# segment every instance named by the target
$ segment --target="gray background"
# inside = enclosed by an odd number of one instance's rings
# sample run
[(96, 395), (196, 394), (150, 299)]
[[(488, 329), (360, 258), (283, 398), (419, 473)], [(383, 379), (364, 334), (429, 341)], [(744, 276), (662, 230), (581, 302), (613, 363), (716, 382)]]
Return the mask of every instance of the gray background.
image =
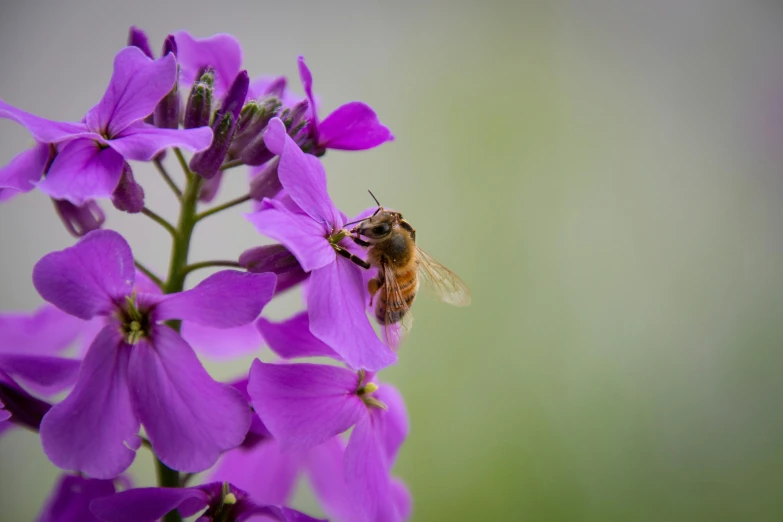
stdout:
[[(230, 31), (242, 42), (250, 75), (286, 73), (297, 90), (296, 55), (306, 55), (325, 113), (355, 98), (371, 104), (398, 139), (368, 153), (331, 152), (324, 158), (333, 199), (348, 215), (368, 206), (367, 187), (386, 205), (403, 211), (417, 229), (421, 246), (464, 278), (473, 291), (473, 306), (457, 310), (422, 299), (416, 303), (416, 325), (396, 366), (382, 375), (406, 395), (413, 429), (395, 470), (413, 489), (415, 520), (727, 520), (780, 520), (782, 514), (781, 329), (783, 256), (780, 163), (783, 158), (783, 12), (771, 2), (658, 1), (380, 3), (234, 2), (191, 2), (4, 2), (0, 14), (0, 96), (11, 104), (53, 119), (77, 121), (101, 96), (110, 77), (112, 60), (133, 23), (147, 30), (156, 51), (166, 34), (183, 28), (198, 36)], [(30, 281), (31, 266), (46, 253), (72, 244), (45, 197), (33, 192), (0, 207), (0, 311), (29, 310), (41, 304)], [(17, 430), (0, 440), (1, 519), (31, 520), (59, 472), (44, 458), (35, 435)], [(263, 241), (236, 211), (199, 224), (191, 260), (232, 257)], [(162, 271), (168, 256), (167, 236), (146, 218), (123, 215), (107, 206), (108, 225), (126, 235), (140, 260)], [(153, 170), (135, 165), (150, 208), (174, 219), (173, 201)], [(0, 165), (32, 142), (23, 128), (0, 120)], [(142, 448), (132, 469), (138, 485), (153, 484), (151, 457)], [(239, 169), (230, 173), (219, 197), (227, 200), (244, 192), (246, 175)], [(230, 363), (207, 362), (214, 375), (228, 379), (246, 369), (251, 357)], [(301, 306), (295, 293), (269, 306), (267, 316), (282, 319)], [(307, 492), (296, 494), (293, 504), (318, 513)]]

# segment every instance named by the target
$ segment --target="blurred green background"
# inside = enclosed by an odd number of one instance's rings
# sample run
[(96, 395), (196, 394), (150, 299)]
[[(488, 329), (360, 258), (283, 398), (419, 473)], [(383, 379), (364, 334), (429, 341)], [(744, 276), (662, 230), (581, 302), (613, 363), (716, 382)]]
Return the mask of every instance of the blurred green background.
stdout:
[[(417, 230), (420, 246), (464, 278), (474, 294), (471, 307), (459, 310), (422, 298), (415, 303), (416, 326), (400, 353), (400, 363), (382, 375), (406, 397), (413, 428), (394, 471), (412, 488), (415, 521), (777, 521), (783, 519), (783, 416), (779, 402), (783, 389), (783, 279), (781, 147), (783, 136), (783, 8), (771, 2), (571, 2), (318, 3), (234, 3), (224, 8), (208, 2), (62, 3), (28, 2), (0, 7), (0, 98), (51, 119), (76, 120), (101, 96), (111, 70), (111, 60), (132, 23), (147, 29), (156, 49), (166, 34), (184, 28), (201, 37), (225, 30), (240, 38), (250, 75), (286, 73), (297, 90), (296, 55), (306, 55), (325, 114), (348, 99), (368, 101), (397, 136), (396, 142), (362, 153), (331, 152), (324, 158), (335, 203), (349, 214), (371, 205), (365, 189), (371, 188), (384, 205), (401, 210)], [(40, 303), (30, 281), (31, 265), (46, 252), (72, 244), (42, 194), (31, 194), (0, 207), (3, 271), (0, 275), (0, 309), (30, 310)], [(35, 435), (17, 430), (0, 440), (0, 520), (32, 519), (59, 471), (44, 458)], [(237, 213), (221, 215), (198, 229), (192, 260), (231, 256), (262, 241)], [(167, 260), (166, 236), (145, 220), (110, 210), (108, 225), (126, 235), (141, 259), (161, 269)], [(173, 217), (172, 201), (153, 173), (137, 166), (151, 208)], [(0, 164), (9, 161), (30, 139), (17, 125), (0, 120)], [(154, 481), (150, 456), (142, 449), (132, 469), (140, 486)], [(269, 317), (284, 318), (300, 307), (298, 295), (288, 295), (268, 308)], [(248, 360), (207, 365), (215, 375), (228, 378), (247, 368)], [(222, 189), (222, 200), (241, 195), (246, 179), (238, 170)], [(317, 513), (308, 494), (299, 493), (294, 504)]]

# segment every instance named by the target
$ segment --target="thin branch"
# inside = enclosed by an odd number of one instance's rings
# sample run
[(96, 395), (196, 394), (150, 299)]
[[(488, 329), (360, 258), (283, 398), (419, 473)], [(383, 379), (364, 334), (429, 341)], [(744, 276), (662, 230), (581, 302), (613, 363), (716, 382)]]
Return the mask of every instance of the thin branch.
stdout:
[(228, 161), (224, 163), (221, 165), (219, 170), (224, 171), (235, 167), (244, 165), (245, 163), (240, 159), (236, 159), (234, 160)]
[(194, 220), (197, 222), (209, 216), (219, 212), (226, 209), (239, 205), (250, 200), (251, 196), (248, 194), (243, 196), (229, 201), (223, 204), (216, 206), (196, 215)]
[(183, 275), (189, 274), (191, 272), (202, 268), (217, 267), (222, 267), (243, 268), (239, 263), (235, 261), (225, 260), (211, 260), (191, 264), (184, 267), (182, 271)]
[(154, 163), (157, 169), (167, 184), (179, 199), (182, 195), (182, 191), (176, 184), (167, 171), (159, 159), (155, 159)]
[(158, 277), (150, 270), (138, 261), (134, 260), (135, 266), (151, 280), (162, 290), (164, 285), (163, 281)]
[(183, 171), (188, 179), (194, 175), (190, 169), (187, 161), (179, 148), (173, 148), (174, 152), (178, 160)]
[(190, 481), (192, 479), (195, 477), (196, 473), (182, 473), (180, 479), (180, 487), (185, 488)]
[(147, 216), (165, 228), (172, 236), (176, 238), (177, 232), (173, 225), (157, 214), (146, 207), (141, 210), (141, 213)]

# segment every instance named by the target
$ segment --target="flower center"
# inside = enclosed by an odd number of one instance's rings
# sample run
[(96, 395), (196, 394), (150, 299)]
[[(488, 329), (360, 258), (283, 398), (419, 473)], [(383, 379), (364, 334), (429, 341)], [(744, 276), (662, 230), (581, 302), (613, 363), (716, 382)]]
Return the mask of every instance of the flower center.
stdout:
[(334, 231), (331, 235), (327, 237), (328, 240), (331, 245), (335, 246), (343, 239), (348, 236), (348, 232), (344, 229), (337, 230), (339, 231)]
[(120, 311), (118, 315), (121, 325), (121, 331), (125, 341), (129, 344), (133, 345), (137, 344), (140, 340), (149, 335), (151, 323), (149, 313), (144, 310), (140, 310), (135, 301), (135, 295), (130, 296), (126, 296), (125, 306)]
[(359, 396), (368, 408), (376, 408), (386, 410), (389, 408), (381, 401), (372, 396), (380, 388), (375, 382), (365, 382), (367, 377), (365, 370), (359, 370), (357, 374), (358, 376), (358, 383), (356, 391), (356, 395)]

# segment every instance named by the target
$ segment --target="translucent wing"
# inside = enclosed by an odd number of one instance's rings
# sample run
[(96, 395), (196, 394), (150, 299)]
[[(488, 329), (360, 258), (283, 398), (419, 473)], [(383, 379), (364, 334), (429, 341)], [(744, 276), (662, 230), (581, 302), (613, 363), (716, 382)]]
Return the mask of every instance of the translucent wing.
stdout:
[(434, 259), (417, 246), (417, 250), (419, 261), (419, 275), (433, 291), (439, 299), (446, 303), (456, 306), (466, 306), (470, 304), (471, 300), (470, 291), (462, 280), (452, 272)]
[[(385, 336), (388, 345), (393, 348), (397, 348), (402, 340), (412, 328), (413, 322), (413, 317), (411, 313), (410, 308), (400, 288), (393, 271), (387, 264), (382, 267), (383, 279), (383, 285), (380, 289), (380, 292), (384, 292), (386, 307), (383, 324)], [(376, 306), (381, 306), (380, 298)]]

